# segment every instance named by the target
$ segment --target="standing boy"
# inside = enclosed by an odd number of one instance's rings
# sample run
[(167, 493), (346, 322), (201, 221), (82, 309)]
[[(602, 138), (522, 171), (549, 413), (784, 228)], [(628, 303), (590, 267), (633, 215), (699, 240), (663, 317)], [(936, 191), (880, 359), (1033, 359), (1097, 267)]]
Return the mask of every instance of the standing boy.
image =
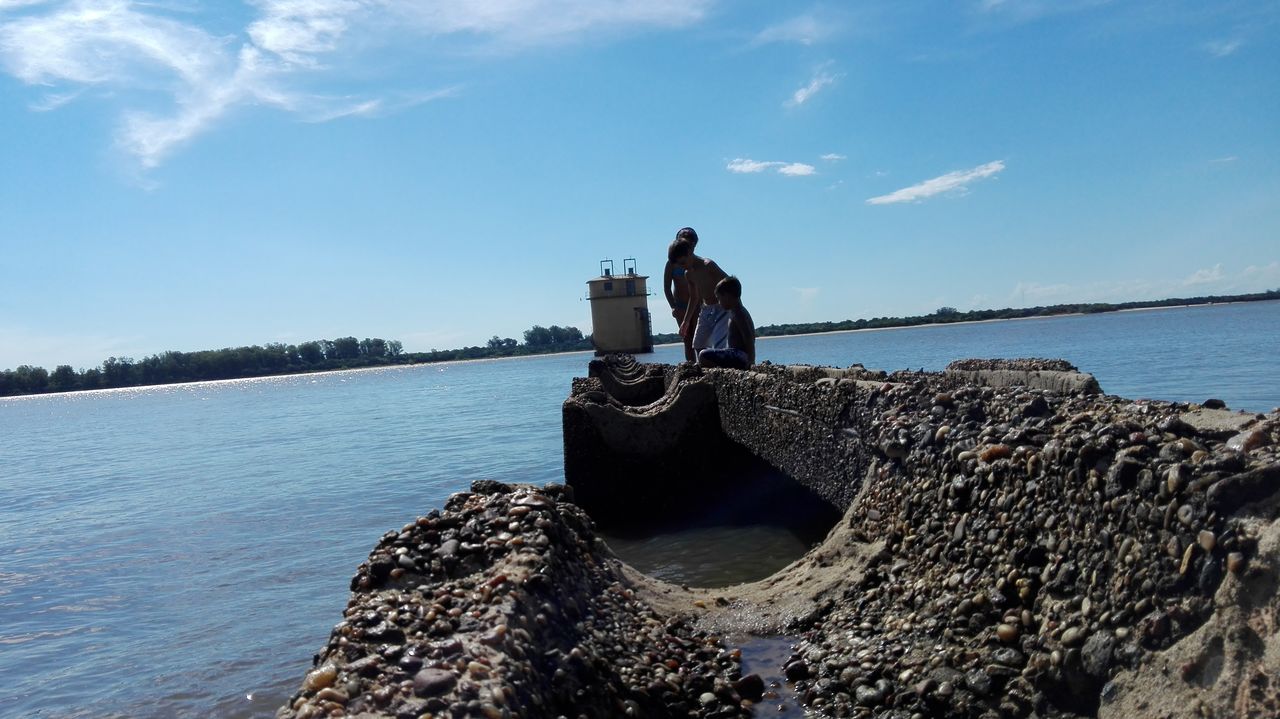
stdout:
[(691, 243), (688, 238), (678, 238), (669, 247), (669, 260), (675, 265), (684, 269), (690, 294), (688, 307), (680, 328), (682, 336), (692, 336), (691, 346), (695, 356), (698, 351), (718, 345), (723, 338), (725, 313), (715, 294), (716, 284), (727, 276), (713, 260), (694, 255)]
[(715, 292), (720, 305), (727, 315), (727, 332), (724, 345), (702, 350), (698, 355), (698, 364), (705, 367), (723, 367), (748, 370), (755, 362), (755, 329), (753, 321), (749, 313), (741, 303), (741, 283), (736, 277), (730, 276), (723, 279), (716, 285)]

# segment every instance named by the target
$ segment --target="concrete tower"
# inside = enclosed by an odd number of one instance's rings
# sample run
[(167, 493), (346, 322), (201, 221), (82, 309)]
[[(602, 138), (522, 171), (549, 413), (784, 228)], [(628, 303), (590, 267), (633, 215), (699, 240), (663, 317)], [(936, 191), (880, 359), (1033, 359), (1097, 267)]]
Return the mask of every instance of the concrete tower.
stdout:
[(607, 259), (600, 262), (601, 275), (587, 282), (592, 313), (592, 339), (598, 355), (615, 352), (648, 353), (653, 351), (651, 319), (647, 306), (648, 291), (646, 284), (648, 277), (636, 274), (635, 258), (625, 258), (623, 275), (614, 275), (612, 260)]

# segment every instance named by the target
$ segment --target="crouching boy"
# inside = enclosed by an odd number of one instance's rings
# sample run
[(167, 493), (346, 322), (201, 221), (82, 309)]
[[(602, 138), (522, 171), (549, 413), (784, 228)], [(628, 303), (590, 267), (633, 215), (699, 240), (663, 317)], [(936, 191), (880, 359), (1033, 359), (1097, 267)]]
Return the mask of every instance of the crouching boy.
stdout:
[(729, 276), (717, 282), (715, 293), (721, 307), (725, 312), (727, 324), (727, 333), (712, 333), (725, 338), (711, 348), (701, 350), (698, 355), (698, 364), (704, 367), (719, 367), (741, 369), (747, 369), (755, 363), (755, 328), (752, 318), (741, 302), (741, 283), (735, 276)]

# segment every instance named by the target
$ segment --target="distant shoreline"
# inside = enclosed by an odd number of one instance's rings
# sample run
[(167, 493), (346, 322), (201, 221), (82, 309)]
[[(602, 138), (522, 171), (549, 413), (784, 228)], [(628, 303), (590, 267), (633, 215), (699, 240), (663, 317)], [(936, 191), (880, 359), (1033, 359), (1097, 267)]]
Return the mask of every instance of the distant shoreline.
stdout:
[[(963, 312), (944, 307), (930, 315), (833, 322), (768, 325), (757, 329), (757, 339), (761, 341), (782, 337), (802, 337), (828, 334), (892, 330), (999, 322), (1012, 320), (1043, 319), (1099, 314), (1185, 308), (1214, 305), (1280, 301), (1280, 289), (1267, 292), (1232, 296), (1212, 296), (1114, 304), (1097, 303)], [(371, 369), (381, 369), (428, 364), (444, 365), (466, 362), (524, 358), (575, 353), (590, 354), (593, 350), (583, 348), (580, 340), (574, 348), (531, 350), (524, 345), (485, 354), (490, 348), (479, 347), (354, 359), (355, 366), (335, 366), (308, 368), (291, 367), (282, 371), (247, 372), (239, 376), (181, 379), (157, 382), (130, 382), (113, 386), (72, 387), (62, 388), (52, 386), (50, 374), (41, 368), (21, 367), (17, 370), (0, 370), (0, 398), (96, 391), (110, 391), (133, 388), (235, 381)], [(14, 381), (22, 370), (44, 372), (45, 384), (34, 389)], [(681, 345), (677, 335), (661, 333), (653, 336), (655, 348)], [(265, 351), (260, 347), (217, 350), (212, 352)], [(450, 356), (465, 352), (474, 356)], [(876, 325), (850, 327), (850, 324)], [(112, 357), (108, 362), (119, 362)]]

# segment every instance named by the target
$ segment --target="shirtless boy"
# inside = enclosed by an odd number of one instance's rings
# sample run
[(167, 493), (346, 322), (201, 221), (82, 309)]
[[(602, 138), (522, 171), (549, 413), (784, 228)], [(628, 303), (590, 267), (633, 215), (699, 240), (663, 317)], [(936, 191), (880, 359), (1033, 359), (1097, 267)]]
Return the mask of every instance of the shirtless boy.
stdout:
[(728, 313), (726, 346), (702, 350), (698, 356), (698, 364), (705, 367), (723, 367), (741, 369), (747, 369), (755, 364), (755, 329), (753, 321), (749, 313), (741, 303), (741, 282), (735, 277), (729, 276), (719, 282), (714, 290), (720, 305)]
[(681, 335), (692, 337), (691, 345), (695, 357), (699, 350), (716, 346), (721, 337), (714, 337), (716, 330), (724, 331), (724, 311), (715, 294), (715, 287), (726, 275), (713, 260), (694, 255), (691, 241), (685, 238), (674, 240), (669, 249), (669, 261), (684, 269), (690, 294), (688, 307), (681, 325)]
[[(665, 295), (673, 316), (678, 325), (682, 324), (689, 305), (689, 291), (684, 268), (678, 266), (669, 259), (665, 266), (663, 282)], [(685, 227), (676, 232), (676, 239), (688, 239), (695, 249), (698, 242), (697, 232), (692, 227)], [(692, 362), (696, 359), (692, 347), (692, 335), (682, 332), (682, 338), (685, 350), (686, 361)]]

